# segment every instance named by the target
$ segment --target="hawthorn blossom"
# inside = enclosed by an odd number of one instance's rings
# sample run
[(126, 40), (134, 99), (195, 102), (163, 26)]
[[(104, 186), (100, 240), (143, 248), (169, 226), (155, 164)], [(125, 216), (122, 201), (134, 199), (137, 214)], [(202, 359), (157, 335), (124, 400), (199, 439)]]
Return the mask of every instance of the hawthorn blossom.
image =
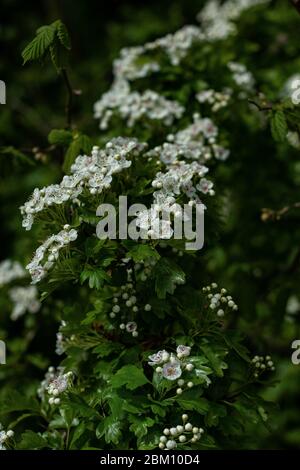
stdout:
[(20, 279), (25, 277), (26, 276), (26, 272), (21, 264), (17, 261), (13, 261), (9, 259), (7, 259), (0, 262), (0, 287), (2, 287), (7, 284), (17, 279)]
[(165, 379), (173, 381), (176, 380), (181, 376), (182, 372), (181, 368), (180, 363), (175, 361), (176, 362), (169, 362), (164, 365), (163, 368), (162, 374)]
[(247, 91), (251, 91), (253, 89), (254, 83), (254, 78), (251, 72), (247, 70), (246, 66), (243, 64), (232, 61), (228, 63), (228, 67), (231, 72), (232, 72), (232, 76), (236, 84)]
[(164, 357), (167, 357), (167, 361), (169, 357), (169, 355), (166, 350), (161, 350), (156, 353), (151, 355), (148, 357), (149, 361), (148, 364), (152, 366), (160, 364), (164, 362)]
[(65, 392), (71, 386), (73, 377), (73, 371), (65, 372), (64, 367), (58, 367), (56, 370), (53, 366), (49, 367), (44, 379), (41, 384), (37, 392), (39, 397), (44, 400), (47, 394), (51, 396), (48, 401), (50, 405), (58, 405), (60, 402), (60, 398), (57, 397)]
[(41, 304), (38, 298), (38, 292), (35, 286), (30, 286), (22, 287), (18, 286), (10, 289), (9, 294), (10, 298), (14, 304), (13, 309), (11, 315), (11, 320), (17, 320), (21, 316), (27, 311), (31, 313), (35, 313), (39, 311)]
[(161, 95), (151, 90), (146, 90), (142, 93), (135, 91), (131, 92), (129, 83), (123, 80), (116, 80), (113, 84), (111, 89), (106, 93), (102, 95), (101, 99), (94, 104), (94, 117), (100, 119), (100, 129), (107, 129), (110, 120), (115, 112), (123, 119), (126, 120), (128, 127), (133, 127), (137, 121), (147, 118), (151, 120), (160, 120), (165, 126), (170, 126), (174, 120), (180, 118), (184, 112), (184, 108), (178, 102), (174, 101), (168, 100)]
[[(193, 116), (193, 123), (174, 134), (169, 134), (167, 137), (167, 142), (148, 151), (147, 155), (158, 157), (167, 167), (175, 163), (179, 160), (185, 159), (190, 160), (196, 160), (200, 163), (203, 163), (209, 160), (213, 157), (217, 159), (224, 160), (229, 156), (229, 151), (217, 144), (218, 130), (212, 120), (206, 117), (202, 118), (197, 112)], [(221, 154), (219, 148), (223, 150), (223, 157)]]
[(196, 189), (197, 189), (203, 193), (205, 194), (209, 192), (213, 187), (213, 183), (205, 178), (201, 178), (200, 182), (196, 185)]
[(240, 15), (243, 11), (253, 6), (269, 2), (271, 0), (228, 0), (222, 4), (220, 0), (209, 0), (197, 16), (198, 21), (200, 22), (207, 39), (213, 41), (227, 38), (230, 35), (236, 33), (236, 27), (234, 22)]
[(180, 354), (182, 356), (186, 357), (190, 355), (191, 347), (183, 345), (179, 345), (176, 350), (178, 356)]
[(6, 448), (4, 445), (6, 442), (8, 440), (14, 436), (14, 432), (15, 431), (11, 430), (4, 431), (3, 425), (0, 422), (0, 450), (6, 450)]
[(45, 277), (48, 271), (53, 267), (54, 263), (58, 258), (60, 250), (68, 245), (72, 241), (76, 240), (78, 234), (75, 229), (70, 229), (71, 226), (65, 225), (63, 230), (56, 235), (52, 235), (37, 249), (35, 253), (32, 261), (26, 266), (31, 276), (32, 280), (32, 284), (36, 284)]
[(176, 448), (178, 443), (181, 445), (187, 443), (194, 443), (200, 440), (203, 433), (204, 433), (204, 429), (200, 427), (192, 425), (188, 420), (188, 415), (183, 413), (182, 418), (182, 424), (174, 425), (169, 428), (165, 428), (162, 435), (160, 437), (158, 447), (161, 449), (170, 450)]
[(137, 326), (136, 322), (128, 322), (126, 325), (126, 331), (130, 333), (131, 333), (137, 330)]
[(86, 188), (90, 194), (99, 194), (110, 187), (114, 175), (130, 167), (132, 162), (126, 157), (138, 155), (145, 149), (146, 144), (141, 144), (135, 139), (130, 139), (118, 137), (107, 143), (105, 149), (94, 146), (90, 156), (84, 155), (79, 155), (71, 167), (71, 175), (65, 175), (60, 183), (39, 189), (35, 189), (32, 196), (20, 209), (23, 216), (23, 226), (26, 230), (30, 230), (34, 221), (35, 215), (53, 205), (60, 205), (68, 201), (76, 204), (80, 204), (79, 197)]
[(216, 112), (223, 108), (227, 106), (230, 99), (231, 98), (232, 90), (227, 88), (227, 89), (222, 92), (218, 92), (212, 89), (205, 90), (200, 92), (196, 95), (196, 99), (202, 104), (203, 103), (207, 103), (212, 106), (211, 107), (212, 112)]

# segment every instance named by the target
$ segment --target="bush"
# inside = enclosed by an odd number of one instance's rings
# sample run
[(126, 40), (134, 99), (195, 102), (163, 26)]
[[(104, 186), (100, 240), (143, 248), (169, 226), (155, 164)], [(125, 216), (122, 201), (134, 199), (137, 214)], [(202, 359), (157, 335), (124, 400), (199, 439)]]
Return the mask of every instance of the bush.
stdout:
[[(298, 280), (297, 247), (299, 229), (283, 236), (277, 220), (294, 213), (298, 206), (290, 188), (298, 195), (296, 167), (299, 135), (298, 105), (291, 97), (291, 84), (285, 80), (299, 66), (291, 25), (299, 21), (295, 11), (279, 1), (274, 9), (264, 0), (243, 1), (228, 0), (224, 5), (210, 0), (197, 16), (200, 25), (185, 26), (174, 33), (136, 47), (123, 49), (114, 63), (113, 86), (94, 104), (94, 117), (99, 120), (100, 137), (73, 125), (74, 91), (70, 81), (68, 59), (71, 44), (66, 27), (60, 20), (38, 29), (35, 38), (23, 51), (24, 62), (51, 60), (67, 89), (66, 126), (50, 130), (46, 152), (37, 152), (40, 159), (51, 154), (61, 165), (65, 174), (60, 180), (56, 165), (50, 173), (56, 176), (41, 189), (37, 188), (21, 208), (24, 229), (34, 231), (33, 241), (39, 240), (39, 246), (26, 267), (32, 279), (29, 287), (23, 267), (8, 260), (0, 265), (1, 302), (15, 321), (27, 311), (38, 315), (27, 315), (19, 327), (24, 336), (9, 341), (10, 364), (18, 364), (17, 377), (11, 372), (2, 372), (6, 382), (0, 402), (5, 428), (16, 432), (2, 431), (1, 446), (19, 449), (232, 449), (261, 447), (267, 431), (272, 431), (276, 415), (274, 401), (268, 400), (266, 389), (274, 380), (275, 363), (270, 355), (284, 348), (298, 330), (281, 317)], [(119, 196), (126, 196), (128, 205), (144, 204), (145, 210), (128, 218), (144, 236), (135, 240), (120, 235), (125, 226), (117, 224), (115, 239), (99, 237), (100, 229), (113, 230), (115, 225), (98, 208), (105, 203), (119, 209)], [(205, 214), (205, 242), (203, 250), (188, 250), (187, 238), (173, 239), (179, 208), (185, 206)], [(52, 334), (59, 320), (55, 353), (63, 358), (58, 365), (44, 332), (45, 346), (38, 334), (46, 328)], [(32, 164), (26, 153), (9, 147), (2, 151), (12, 155), (19, 166)], [(280, 29), (289, 24), (291, 41), (283, 50)], [(156, 223), (158, 213), (163, 210), (172, 216), (159, 227)], [(31, 367), (48, 368), (44, 380), (37, 386), (38, 374)], [(16, 378), (22, 382), (21, 392), (11, 392)], [(281, 328), (281, 338), (272, 337)], [(272, 319), (272, 308), (280, 311)], [(280, 55), (280, 68), (275, 62)]]

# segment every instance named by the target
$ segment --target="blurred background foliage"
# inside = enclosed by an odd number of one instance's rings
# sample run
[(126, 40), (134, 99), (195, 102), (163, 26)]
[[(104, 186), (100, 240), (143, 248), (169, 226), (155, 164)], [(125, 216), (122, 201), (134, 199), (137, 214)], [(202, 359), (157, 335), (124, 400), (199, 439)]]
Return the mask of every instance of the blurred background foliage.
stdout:
[[(28, 261), (40, 236), (36, 228), (29, 235), (21, 227), (21, 218), (18, 208), (36, 188), (60, 180), (62, 156), (51, 153), (47, 137), (51, 129), (64, 127), (65, 88), (63, 82), (50, 64), (22, 66), (21, 52), (38, 27), (60, 18), (67, 25), (72, 41), (72, 49), (69, 75), (73, 87), (81, 92), (74, 99), (74, 121), (80, 130), (93, 138), (99, 137), (98, 123), (92, 117), (93, 104), (110, 85), (112, 78), (112, 60), (116, 58), (121, 47), (137, 45), (174, 31), (185, 24), (195, 24), (195, 16), (205, 2), (193, 0), (136, 1), (132, 0), (90, 1), (35, 1), (2, 0), (0, 23), (1, 56), (0, 61), (0, 78), (7, 83), (7, 104), (0, 107), (0, 175), (1, 259), (12, 258), (24, 263)], [(223, 197), (230, 208), (217, 242), (203, 251), (203, 262), (212, 277), (230, 290), (240, 307), (234, 326), (245, 334), (249, 347), (258, 354), (270, 353), (278, 364), (276, 382), (265, 396), (279, 405), (270, 434), (261, 433), (260, 448), (300, 448), (300, 419), (299, 400), (300, 368), (291, 364), (291, 341), (300, 338), (300, 209), (292, 209), (279, 220), (262, 221), (262, 208), (278, 209), (300, 201), (300, 151), (265, 138), (269, 130), (266, 125), (258, 129), (249, 122), (239, 124), (232, 115), (226, 125), (235, 127), (230, 142), (231, 158), (216, 170), (216, 186), (225, 187)], [(271, 100), (276, 99), (290, 76), (300, 70), (300, 48), (299, 44), (300, 16), (286, 1), (274, 1), (265, 15), (266, 22), (251, 15), (244, 15), (236, 43), (245, 64), (256, 74), (259, 89)], [(54, 346), (57, 327), (46, 301), (42, 316), (36, 317), (29, 315), (14, 324), (9, 319), (10, 306), (6, 296), (0, 294), (0, 337), (8, 340), (8, 365), (0, 368), (0, 380), (2, 389), (25, 382), (31, 390), (42, 377), (45, 367), (55, 362)], [(202, 286), (206, 283), (199, 265), (198, 277)], [(249, 154), (248, 145), (253, 145), (254, 139), (257, 152)], [(261, 430), (253, 429), (256, 436)]]

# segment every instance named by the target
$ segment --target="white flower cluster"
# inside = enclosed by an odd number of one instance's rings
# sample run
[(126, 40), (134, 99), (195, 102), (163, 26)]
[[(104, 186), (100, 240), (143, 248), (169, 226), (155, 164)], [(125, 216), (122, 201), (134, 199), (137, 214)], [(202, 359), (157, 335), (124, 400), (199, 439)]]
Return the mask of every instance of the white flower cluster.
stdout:
[(101, 99), (94, 104), (94, 117), (100, 119), (100, 129), (104, 130), (108, 128), (108, 124), (115, 112), (123, 119), (126, 120), (127, 127), (133, 127), (137, 121), (144, 119), (157, 120), (161, 121), (164, 125), (169, 126), (173, 124), (174, 120), (179, 118), (183, 115), (184, 109), (178, 102), (166, 99), (161, 95), (151, 90), (146, 90), (142, 93), (135, 91), (131, 93), (129, 83), (124, 80), (116, 80), (109, 91), (102, 95)]
[(135, 278), (143, 282), (145, 282), (151, 274), (153, 267), (157, 264), (157, 260), (153, 258), (148, 258), (150, 259), (144, 259), (137, 263), (134, 263)]
[(61, 324), (59, 330), (56, 335), (56, 347), (55, 351), (57, 355), (61, 355), (64, 354), (65, 350), (65, 347), (66, 339), (60, 329), (66, 326), (66, 322), (63, 320), (62, 319)]
[(202, 434), (204, 433), (204, 429), (200, 427), (194, 426), (189, 422), (187, 422), (189, 418), (187, 414), (182, 414), (182, 425), (178, 425), (163, 429), (163, 434), (160, 438), (159, 447), (161, 449), (168, 450), (172, 450), (176, 448), (178, 444), (183, 445), (189, 443), (194, 443), (198, 442), (201, 438)]
[(73, 372), (69, 371), (70, 372), (65, 373), (63, 367), (59, 367), (55, 370), (53, 366), (49, 367), (44, 379), (41, 383), (41, 385), (38, 391), (38, 395), (41, 399), (45, 398), (47, 392), (50, 396), (47, 402), (51, 405), (57, 405), (60, 403), (60, 399), (58, 396), (65, 392), (71, 385), (73, 377)]
[(100, 129), (107, 129), (109, 122), (116, 110), (120, 116), (127, 121), (127, 125), (131, 127), (140, 119), (146, 117), (152, 120), (160, 120), (167, 126), (171, 125), (175, 119), (180, 118), (184, 111), (184, 107), (175, 101), (168, 100), (154, 91), (148, 89), (142, 93), (131, 90), (130, 81), (147, 76), (150, 73), (156, 72), (160, 70), (159, 63), (150, 59), (148, 62), (139, 63), (139, 58), (148, 54), (154, 51), (158, 52), (161, 51), (167, 55), (172, 65), (178, 65), (185, 56), (194, 42), (202, 40), (204, 36), (200, 28), (196, 26), (185, 26), (173, 34), (169, 34), (165, 37), (159, 38), (142, 46), (122, 49), (119, 57), (114, 62), (114, 81), (110, 90), (102, 95), (101, 99), (94, 104), (94, 117), (100, 120)]
[[(208, 168), (194, 161), (190, 164), (183, 161), (178, 161), (174, 164), (169, 166), (167, 172), (158, 172), (151, 185), (158, 190), (153, 193), (153, 203), (151, 208), (138, 213), (136, 219), (136, 225), (140, 228), (142, 233), (153, 239), (170, 239), (173, 234), (172, 222), (169, 216), (172, 213), (176, 217), (182, 218), (182, 212), (176, 204), (176, 197), (184, 193), (188, 198), (191, 206), (196, 203), (204, 210), (205, 206), (200, 200), (199, 193), (214, 195), (213, 182), (202, 177), (207, 173)], [(194, 176), (198, 180), (194, 187), (193, 180)]]
[(218, 160), (227, 160), (230, 151), (217, 144), (218, 129), (209, 118), (201, 118), (199, 114), (195, 113), (193, 117), (193, 123), (186, 128), (174, 134), (170, 134), (167, 138), (168, 142), (156, 147), (148, 152), (148, 156), (154, 156), (159, 157), (164, 164), (169, 165), (177, 162), (177, 160), (183, 158), (191, 160), (196, 160), (200, 162), (204, 162), (210, 160), (213, 156)]
[(4, 285), (8, 284), (16, 279), (24, 278), (26, 276), (26, 272), (23, 267), (19, 262), (10, 260), (11, 259), (7, 259), (0, 262), (0, 287), (4, 286)]
[(118, 316), (119, 316), (122, 322), (119, 324), (119, 328), (129, 333), (134, 337), (138, 336), (137, 326), (136, 322), (132, 320), (124, 322), (125, 318), (127, 321), (129, 317), (134, 318), (139, 310), (137, 303), (136, 291), (132, 282), (128, 282), (120, 287), (120, 290), (114, 293), (113, 302), (114, 304), (110, 313), (109, 314), (110, 318), (113, 319)]
[(212, 112), (216, 112), (223, 108), (227, 106), (230, 100), (232, 92), (232, 90), (228, 89), (225, 90), (221, 92), (218, 92), (212, 89), (208, 89), (203, 91), (202, 91), (197, 94), (196, 97), (199, 103), (207, 103), (212, 106), (211, 107)]
[(300, 140), (299, 133), (296, 131), (288, 131), (286, 137), (289, 144), (293, 147), (298, 150), (300, 149)]
[(31, 276), (32, 280), (32, 284), (37, 283), (45, 277), (47, 273), (53, 266), (55, 261), (58, 259), (60, 250), (68, 245), (72, 241), (76, 240), (77, 236), (77, 232), (75, 229), (71, 229), (69, 225), (65, 225), (63, 230), (61, 230), (58, 234), (50, 236), (43, 244), (39, 246), (35, 253), (32, 261), (26, 266)]
[(254, 83), (254, 78), (252, 73), (247, 69), (245, 65), (237, 62), (232, 62), (232, 61), (228, 63), (228, 67), (232, 74), (233, 79), (237, 85), (246, 91), (250, 91), (253, 89)]
[[(158, 190), (153, 193), (155, 203), (160, 205), (174, 203), (173, 198), (181, 194), (185, 194), (189, 199), (197, 202), (201, 202), (197, 196), (197, 192), (200, 192), (204, 194), (214, 195), (213, 187), (213, 183), (202, 177), (209, 171), (207, 167), (200, 164), (198, 162), (186, 163), (182, 161), (178, 161), (175, 165), (170, 166), (166, 173), (158, 172), (151, 185)], [(195, 176), (199, 180), (195, 187), (192, 181)]]
[[(169, 34), (156, 40), (137, 47), (125, 48), (120, 51), (120, 55), (114, 62), (114, 81), (110, 90), (98, 101), (94, 104), (94, 117), (100, 119), (100, 129), (107, 129), (110, 120), (116, 110), (131, 128), (135, 122), (145, 116), (151, 119), (158, 119), (163, 121), (165, 125), (171, 125), (175, 118), (181, 117), (184, 109), (179, 103), (167, 100), (153, 91), (147, 90), (142, 93), (132, 91), (130, 82), (144, 77), (159, 71), (161, 54), (165, 54), (173, 66), (178, 66), (185, 57), (193, 45), (205, 41), (223, 39), (235, 31), (235, 26), (233, 22), (240, 14), (244, 10), (252, 6), (270, 0), (229, 0), (222, 4), (217, 0), (210, 0), (198, 15), (198, 19), (201, 23), (201, 27), (193, 25), (186, 25), (173, 34)], [(243, 74), (239, 73), (237, 78), (238, 82), (244, 81), (242, 85), (249, 87), (250, 75), (246, 76), (246, 70)], [(214, 105), (216, 110), (223, 106), (224, 99), (220, 101), (218, 96)], [(158, 59), (150, 58), (153, 51)], [(246, 78), (249, 83), (245, 84)]]
[(0, 422), (0, 450), (6, 450), (6, 448), (4, 445), (6, 442), (14, 436), (14, 432), (15, 431), (11, 430), (4, 431), (3, 426)]
[(60, 184), (52, 185), (39, 189), (35, 189), (32, 196), (20, 209), (23, 216), (23, 227), (27, 230), (31, 229), (36, 214), (53, 205), (60, 205), (69, 200), (79, 204), (78, 197), (85, 188), (92, 194), (100, 193), (105, 189), (109, 188), (111, 184), (113, 175), (122, 171), (131, 165), (131, 161), (126, 159), (127, 156), (139, 154), (147, 145), (138, 143), (136, 139), (128, 139), (119, 137), (114, 139), (107, 143), (105, 149), (100, 149), (96, 145), (92, 151), (91, 156), (81, 155), (77, 157), (71, 168), (71, 175), (65, 175)]
[(150, 61), (142, 64), (137, 65), (136, 63), (141, 56), (146, 53), (148, 48), (148, 43), (143, 46), (127, 47), (120, 49), (120, 54), (118, 58), (114, 60), (113, 65), (114, 76), (118, 79), (123, 81), (124, 85), (128, 85), (127, 80), (133, 80), (144, 77), (151, 73), (159, 71), (160, 67), (158, 63), (154, 61)]
[[(183, 161), (175, 161), (177, 162), (169, 166), (167, 172), (158, 172), (151, 185), (158, 190), (153, 193), (153, 203), (151, 208), (138, 213), (136, 219), (136, 224), (144, 234), (153, 239), (170, 239), (173, 234), (172, 222), (169, 216), (172, 213), (176, 217), (182, 218), (182, 212), (176, 204), (176, 197), (182, 194), (186, 195), (189, 199), (189, 203), (192, 207), (196, 202), (199, 208), (206, 209), (199, 196), (199, 193), (205, 194), (214, 195), (213, 184), (211, 181), (203, 177), (208, 172), (208, 168), (195, 161), (191, 163), (186, 163)], [(193, 179), (195, 178), (198, 180), (194, 186)]]
[(146, 62), (139, 64), (139, 58), (152, 52), (162, 52), (167, 55), (172, 65), (178, 65), (182, 59), (186, 56), (189, 50), (195, 41), (202, 41), (205, 37), (203, 33), (199, 27), (194, 25), (186, 25), (173, 34), (169, 34), (141, 46), (129, 48), (123, 48), (120, 52), (120, 57), (114, 61), (114, 73), (116, 78), (128, 80), (133, 80), (147, 76), (150, 73), (160, 71), (160, 65), (156, 62), (150, 59)]
[(38, 292), (35, 286), (27, 286), (25, 287), (17, 286), (9, 289), (9, 294), (10, 298), (14, 305), (11, 315), (11, 320), (17, 320), (21, 316), (27, 311), (31, 313), (35, 313), (39, 311), (41, 304), (38, 298)]
[(244, 10), (256, 5), (268, 2), (270, 0), (228, 0), (222, 4), (220, 0), (210, 0), (199, 13), (197, 16), (198, 21), (200, 22), (206, 37), (209, 40), (218, 40), (225, 39), (230, 35), (236, 32), (236, 27), (234, 22)]
[(202, 288), (202, 292), (207, 293), (207, 297), (209, 301), (209, 308), (212, 310), (216, 310), (217, 316), (221, 318), (225, 315), (227, 308), (235, 311), (239, 310), (237, 304), (233, 301), (232, 296), (226, 295), (228, 291), (224, 288), (218, 289), (218, 286), (215, 282), (210, 285)]
[(162, 375), (162, 377), (170, 381), (175, 381), (176, 379), (179, 386), (176, 391), (179, 396), (183, 391), (182, 387), (186, 384), (187, 388), (192, 388), (195, 384), (190, 380), (186, 381), (180, 378), (184, 370), (190, 373), (194, 371), (194, 365), (187, 359), (190, 355), (191, 349), (190, 347), (183, 345), (179, 345), (176, 350), (176, 356), (174, 353), (170, 353), (165, 350), (161, 350), (156, 353), (149, 356), (148, 359), (149, 359), (148, 364), (153, 367), (155, 367), (155, 373)]
[[(152, 306), (148, 303), (142, 305), (138, 305), (138, 300), (136, 296), (136, 290), (132, 281), (132, 275), (133, 269), (129, 268), (127, 271), (127, 283), (121, 286), (119, 290), (115, 292), (112, 300), (113, 304), (109, 317), (114, 320), (118, 316), (121, 320), (123, 322), (118, 325), (121, 330), (131, 334), (134, 338), (138, 336), (138, 328), (137, 324), (134, 320), (140, 310), (142, 309), (147, 312), (150, 312), (152, 310)], [(122, 260), (125, 265), (129, 262), (129, 258), (127, 258)]]
[(260, 374), (268, 370), (271, 371), (275, 371), (275, 367), (273, 362), (271, 356), (264, 356), (266, 357), (260, 356), (256, 356), (252, 359), (252, 363), (254, 367), (254, 378), (258, 378)]

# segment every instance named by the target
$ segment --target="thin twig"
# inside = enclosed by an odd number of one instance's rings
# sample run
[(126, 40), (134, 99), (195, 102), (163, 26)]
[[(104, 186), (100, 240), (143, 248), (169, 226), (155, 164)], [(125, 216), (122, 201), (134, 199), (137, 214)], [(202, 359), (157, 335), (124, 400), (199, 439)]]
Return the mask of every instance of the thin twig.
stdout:
[(291, 0), (292, 5), (295, 7), (299, 14), (300, 14), (300, 0)]
[(72, 115), (73, 95), (73, 90), (68, 76), (67, 71), (64, 67), (61, 72), (68, 92), (67, 97), (65, 109), (66, 114), (67, 126), (69, 128), (71, 127), (72, 121)]
[(272, 110), (272, 106), (261, 106), (256, 102), (254, 100), (248, 99), (248, 102), (251, 104), (255, 105), (259, 110), (260, 111), (270, 111)]
[(268, 208), (264, 208), (262, 209), (261, 220), (265, 222), (271, 220), (279, 220), (291, 210), (294, 209), (299, 209), (300, 207), (300, 202), (297, 202), (290, 205), (285, 206), (278, 210), (273, 210)]

